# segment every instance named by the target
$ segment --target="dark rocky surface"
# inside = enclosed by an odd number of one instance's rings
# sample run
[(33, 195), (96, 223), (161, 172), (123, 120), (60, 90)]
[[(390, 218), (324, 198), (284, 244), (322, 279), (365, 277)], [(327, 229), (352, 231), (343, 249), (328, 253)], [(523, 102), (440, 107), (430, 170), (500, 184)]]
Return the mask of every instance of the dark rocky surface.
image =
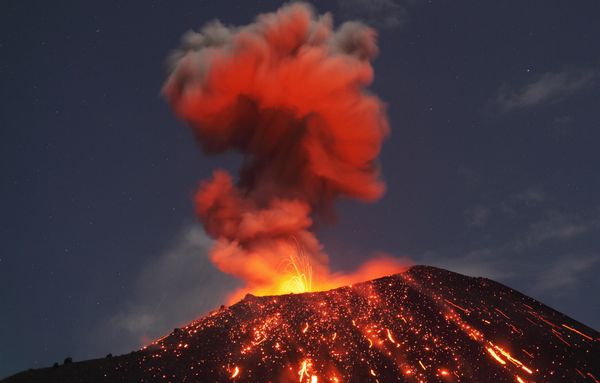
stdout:
[(484, 278), (473, 278), (431, 267), (416, 266), (403, 273), (325, 292), (265, 297), (248, 296), (237, 304), (213, 312), (131, 354), (73, 363), (20, 373), (1, 381), (5, 383), (66, 382), (414, 382), (598, 382), (600, 378), (600, 333), (508, 287)]

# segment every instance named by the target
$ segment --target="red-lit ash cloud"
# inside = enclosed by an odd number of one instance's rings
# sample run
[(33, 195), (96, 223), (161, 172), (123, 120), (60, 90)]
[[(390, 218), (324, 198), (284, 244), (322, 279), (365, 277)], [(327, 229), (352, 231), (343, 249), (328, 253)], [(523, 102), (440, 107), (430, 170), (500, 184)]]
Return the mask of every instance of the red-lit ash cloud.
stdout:
[(244, 160), (237, 182), (225, 171), (217, 169), (211, 179), (202, 182), (195, 197), (196, 210), (208, 234), (217, 241), (209, 257), (219, 269), (244, 281), (246, 285), (231, 297), (233, 301), (246, 291), (261, 295), (321, 290), (402, 271), (407, 263), (390, 257), (372, 260), (351, 274), (332, 273), (328, 266), (328, 257), (312, 230), (315, 219), (332, 213), (334, 200), (342, 195), (371, 203), (381, 197), (386, 188), (380, 177), (377, 159), (383, 140), (389, 132), (384, 103), (365, 89), (373, 80), (371, 61), (377, 52), (375, 31), (359, 23), (349, 21), (334, 30), (331, 15), (317, 16), (308, 4), (294, 3), (275, 12), (258, 16), (254, 23), (241, 27), (225, 27), (217, 21), (205, 26), (200, 33), (190, 32), (183, 37), (181, 47), (172, 55), (171, 71), (163, 90), (175, 113), (190, 125), (206, 153), (213, 154), (234, 150), (242, 152)]

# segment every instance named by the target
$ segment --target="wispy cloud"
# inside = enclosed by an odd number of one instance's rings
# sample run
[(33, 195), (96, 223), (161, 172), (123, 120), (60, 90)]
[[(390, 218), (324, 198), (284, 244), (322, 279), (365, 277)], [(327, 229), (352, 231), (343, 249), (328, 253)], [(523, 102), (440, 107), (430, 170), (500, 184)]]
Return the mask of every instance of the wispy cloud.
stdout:
[(548, 72), (538, 76), (536, 79), (516, 89), (506, 85), (501, 88), (492, 103), (495, 108), (502, 112), (506, 112), (538, 106), (540, 105), (558, 102), (591, 88), (597, 85), (598, 75), (597, 71), (591, 70), (566, 70), (561, 72)]
[(219, 271), (209, 262), (207, 254), (212, 242), (198, 225), (192, 225), (184, 228), (171, 246), (165, 251), (148, 262), (140, 272), (125, 308), (114, 314), (95, 334), (97, 343), (102, 343), (103, 338), (111, 339), (110, 349), (124, 351), (136, 348), (170, 331), (175, 327), (185, 324), (215, 308), (225, 301), (225, 295), (236, 287), (235, 281)]
[(497, 249), (489, 248), (480, 248), (468, 252), (462, 255), (454, 256), (443, 255), (435, 252), (429, 252), (420, 256), (414, 257), (417, 263), (430, 265), (442, 268), (462, 274), (475, 277), (483, 277), (495, 280), (503, 280), (511, 277), (514, 273), (510, 265), (508, 265), (503, 260)]
[(550, 292), (558, 290), (569, 289), (575, 288), (581, 280), (582, 275), (590, 272), (592, 267), (600, 262), (600, 256), (596, 255), (577, 256), (567, 255), (560, 258), (546, 269), (540, 272), (537, 277), (534, 287), (537, 291), (544, 292)]
[(421, 2), (420, 0), (410, 0), (406, 1), (394, 0), (338, 0), (338, 5), (342, 13), (345, 18), (360, 19), (368, 24), (378, 28), (395, 28), (404, 26), (408, 22), (409, 16), (409, 7)]
[(523, 236), (517, 243), (515, 248), (520, 249), (537, 245), (547, 241), (563, 241), (572, 239), (587, 232), (595, 224), (595, 220), (586, 218), (574, 213), (568, 213), (551, 211), (546, 213), (543, 217), (536, 221), (532, 222), (524, 232)]
[(550, 199), (546, 192), (542, 189), (537, 187), (530, 187), (520, 191), (513, 194), (510, 197), (513, 201), (522, 203), (528, 206), (536, 206)]
[(467, 225), (471, 227), (483, 227), (487, 222), (491, 214), (491, 209), (480, 205), (479, 205), (468, 208), (465, 212), (465, 216), (467, 221)]
[[(541, 266), (540, 261), (542, 256), (558, 246), (580, 243), (596, 233), (600, 227), (600, 209), (571, 210), (558, 207), (551, 196), (541, 187), (529, 187), (507, 194), (503, 199), (476, 203), (465, 210), (465, 228), (478, 228), (483, 234), (470, 249), (467, 244), (465, 254), (456, 254), (452, 257), (440, 257), (433, 253), (424, 259), (457, 270), (481, 271), (483, 277), (495, 274), (500, 278), (508, 275), (502, 267), (506, 259), (513, 259), (511, 269), (530, 270), (532, 279), (536, 271)], [(544, 264), (551, 264), (558, 254), (543, 256)], [(527, 255), (521, 257), (516, 254)]]

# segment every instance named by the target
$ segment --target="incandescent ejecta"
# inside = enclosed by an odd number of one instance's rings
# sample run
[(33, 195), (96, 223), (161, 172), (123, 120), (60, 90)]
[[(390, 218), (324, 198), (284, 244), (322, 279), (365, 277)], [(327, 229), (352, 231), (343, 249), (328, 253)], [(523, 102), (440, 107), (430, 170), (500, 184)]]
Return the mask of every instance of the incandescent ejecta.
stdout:
[(313, 231), (314, 220), (331, 215), (335, 198), (345, 196), (368, 202), (378, 200), (385, 190), (377, 160), (383, 140), (390, 132), (383, 102), (367, 90), (374, 76), (371, 62), (377, 53), (375, 30), (357, 22), (347, 22), (334, 30), (332, 17), (328, 14), (317, 16), (309, 4), (293, 3), (275, 12), (258, 16), (254, 23), (241, 27), (227, 27), (216, 21), (206, 26), (199, 32), (189, 32), (183, 37), (181, 47), (171, 55), (170, 72), (163, 91), (176, 114), (191, 126), (204, 151), (213, 154), (234, 150), (241, 152), (244, 159), (237, 181), (224, 170), (216, 170), (211, 179), (202, 181), (195, 197), (196, 211), (206, 230), (216, 241), (210, 255), (211, 260), (220, 270), (244, 281), (246, 286), (232, 296), (233, 301), (243, 293), (268, 294), (321, 290), (403, 270), (405, 263), (392, 258), (381, 258), (370, 261), (353, 274), (345, 275), (331, 272), (328, 267), (328, 258)]

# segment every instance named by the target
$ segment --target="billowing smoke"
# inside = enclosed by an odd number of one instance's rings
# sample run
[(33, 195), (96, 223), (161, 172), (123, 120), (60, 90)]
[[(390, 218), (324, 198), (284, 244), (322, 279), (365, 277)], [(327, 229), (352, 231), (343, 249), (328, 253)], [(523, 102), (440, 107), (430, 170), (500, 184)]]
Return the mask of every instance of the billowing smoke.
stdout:
[[(164, 86), (164, 93), (177, 115), (190, 124), (206, 153), (214, 154), (236, 149), (245, 156), (237, 182), (225, 171), (217, 169), (211, 179), (202, 182), (196, 195), (196, 210), (206, 230), (217, 241), (209, 256), (218, 268), (245, 281), (245, 290), (257, 293), (277, 293), (308, 289), (312, 279), (313, 289), (329, 287), (337, 283), (352, 282), (352, 278), (329, 273), (328, 259), (312, 230), (313, 219), (331, 214), (333, 200), (340, 195), (373, 202), (381, 197), (385, 190), (376, 160), (389, 129), (383, 102), (365, 89), (373, 80), (371, 61), (377, 52), (375, 31), (359, 23), (347, 22), (334, 31), (331, 15), (316, 16), (308, 4), (292, 3), (275, 12), (258, 16), (255, 22), (243, 27), (226, 27), (217, 21), (205, 26), (201, 32), (189, 32), (183, 37), (181, 47), (171, 56), (171, 72)], [(380, 263), (391, 274), (401, 266), (398, 262), (389, 259)], [(370, 264), (365, 269), (379, 269)]]

